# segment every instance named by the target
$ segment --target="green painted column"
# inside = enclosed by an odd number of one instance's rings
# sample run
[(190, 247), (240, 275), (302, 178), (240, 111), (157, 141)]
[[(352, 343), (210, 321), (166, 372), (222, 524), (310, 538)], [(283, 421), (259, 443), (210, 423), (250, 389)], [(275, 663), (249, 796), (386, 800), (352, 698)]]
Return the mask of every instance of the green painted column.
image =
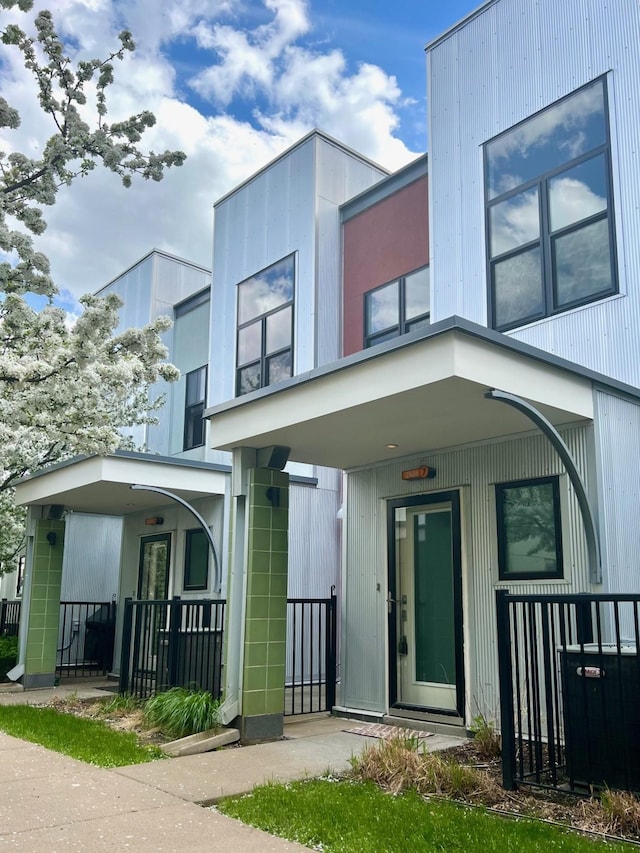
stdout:
[(26, 689), (53, 686), (55, 681), (60, 610), (60, 602), (65, 524), (63, 520), (38, 520), (35, 524), (35, 531), (29, 591), (28, 623), (26, 633), (23, 685)]
[(246, 742), (281, 737), (283, 729), (284, 693), (286, 658), (286, 627), (288, 548), (289, 475), (279, 470), (260, 468), (248, 471), (247, 564), (241, 699), (241, 737)]

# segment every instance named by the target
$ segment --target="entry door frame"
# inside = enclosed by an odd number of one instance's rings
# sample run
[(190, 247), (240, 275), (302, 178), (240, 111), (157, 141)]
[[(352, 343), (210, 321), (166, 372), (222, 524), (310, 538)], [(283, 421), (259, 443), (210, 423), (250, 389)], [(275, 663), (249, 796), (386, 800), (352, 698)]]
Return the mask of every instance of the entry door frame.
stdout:
[(171, 562), (172, 535), (170, 531), (156, 533), (158, 534), (145, 535), (140, 537), (140, 542), (138, 564), (138, 573), (137, 596), (140, 601), (142, 591), (143, 571), (143, 561), (145, 544), (160, 541), (167, 541), (167, 557), (165, 573), (165, 587), (168, 598), (169, 592), (169, 585)]
[[(389, 706), (393, 708), (435, 713), (443, 715), (456, 715), (464, 719), (465, 699), (463, 627), (462, 562), (462, 534), (459, 489), (440, 492), (432, 492), (407, 496), (387, 501), (387, 552), (388, 574), (388, 656)], [(456, 679), (456, 711), (417, 706), (398, 703), (398, 669), (397, 665), (398, 649), (397, 612), (398, 604), (396, 600), (398, 568), (396, 564), (395, 523), (395, 512), (397, 508), (423, 506), (443, 503), (451, 503), (453, 584), (454, 600), (455, 669)]]

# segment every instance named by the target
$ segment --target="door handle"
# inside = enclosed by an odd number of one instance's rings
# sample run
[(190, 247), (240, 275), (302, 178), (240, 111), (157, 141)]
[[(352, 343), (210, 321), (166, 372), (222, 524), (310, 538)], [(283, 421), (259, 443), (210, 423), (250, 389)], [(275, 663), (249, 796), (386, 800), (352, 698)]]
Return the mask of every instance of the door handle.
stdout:
[(387, 596), (387, 602), (388, 612), (390, 615), (393, 611), (393, 606), (396, 602), (392, 595), (391, 591), (388, 591)]
[(399, 641), (398, 647), (398, 651), (399, 655), (407, 656), (408, 652), (408, 648), (407, 637), (403, 635)]

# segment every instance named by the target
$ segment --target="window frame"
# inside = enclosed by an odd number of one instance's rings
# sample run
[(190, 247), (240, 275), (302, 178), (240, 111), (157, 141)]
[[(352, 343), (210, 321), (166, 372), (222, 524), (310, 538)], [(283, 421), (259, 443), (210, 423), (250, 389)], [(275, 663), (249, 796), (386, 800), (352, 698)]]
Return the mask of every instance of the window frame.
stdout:
[[(183, 591), (187, 592), (206, 591), (209, 587), (209, 543), (206, 535), (202, 527), (197, 527), (184, 530), (185, 539), (183, 573)], [(205, 580), (203, 585), (191, 583), (187, 584), (187, 577), (192, 551), (192, 542), (195, 534), (204, 536), (206, 548)]]
[[(429, 263), (388, 281), (364, 293), (363, 316), (363, 348), (367, 349), (377, 344), (403, 335), (413, 330), (420, 321), (426, 320), (430, 323), (431, 309), (431, 304), (428, 311), (407, 321), (406, 316), (406, 279), (415, 273), (429, 270)], [(398, 323), (378, 332), (368, 334), (368, 301), (371, 295), (396, 282), (398, 283)], [(428, 288), (430, 284), (428, 279)]]
[[(496, 528), (497, 542), (498, 570), (499, 580), (503, 582), (515, 581), (558, 580), (564, 580), (564, 560), (560, 479), (559, 475), (552, 475), (542, 477), (528, 478), (494, 484), (495, 496)], [(507, 564), (506, 547), (506, 529), (504, 513), (505, 494), (508, 490), (518, 488), (535, 486), (538, 485), (552, 485), (553, 513), (555, 536), (556, 571), (550, 572), (528, 572), (509, 571), (505, 568)]]
[[(485, 252), (487, 283), (487, 308), (490, 327), (497, 331), (504, 332), (559, 315), (578, 307), (588, 305), (619, 293), (614, 208), (610, 118), (607, 77), (606, 73), (553, 102), (483, 143), (483, 168), (485, 223)], [(490, 199), (488, 149), (491, 144), (597, 83), (601, 83), (603, 96), (603, 116), (605, 127), (605, 141), (576, 157), (567, 159), (564, 163)], [(554, 246), (558, 239), (603, 220), (607, 219), (608, 227), (611, 286), (604, 290), (559, 305), (557, 298), (557, 276)], [(552, 232), (550, 224), (550, 183), (553, 178), (584, 163), (594, 160), (599, 156), (603, 156), (607, 199), (607, 208)], [(538, 246), (540, 251), (541, 284), (543, 307), (538, 311), (508, 323), (498, 324), (496, 317), (495, 281), (494, 270), (496, 264), (525, 253)], [(492, 257), (491, 246), (491, 211), (494, 206), (535, 188), (538, 193), (539, 237)]]
[[(206, 405), (206, 393), (208, 378), (208, 365), (205, 364), (185, 374), (184, 420), (183, 435), (183, 452), (204, 446), (206, 443), (206, 425), (203, 419), (203, 416)], [(188, 405), (188, 397), (189, 377), (202, 372), (204, 370), (204, 397), (196, 402)], [(198, 412), (201, 425), (199, 428), (201, 431), (201, 439), (198, 443), (193, 441), (194, 427), (198, 419)]]
[[(292, 253), (281, 258), (240, 282), (236, 286), (236, 334), (235, 357), (235, 396), (239, 397), (252, 392), (241, 390), (241, 373), (249, 368), (257, 366), (259, 370), (260, 382), (256, 390), (275, 384), (267, 381), (269, 366), (273, 360), (284, 354), (290, 353), (291, 372), (289, 376), (294, 376), (294, 341), (296, 286), (297, 274), (296, 253)], [(239, 309), (240, 291), (242, 285), (262, 275), (277, 265), (289, 260), (291, 261), (292, 275), (292, 298), (270, 310), (255, 316), (242, 323), (238, 322), (240, 313)], [(290, 343), (286, 346), (267, 353), (267, 322), (269, 318), (290, 308)], [(260, 322), (260, 354), (258, 358), (239, 364), (240, 338), (241, 331)]]

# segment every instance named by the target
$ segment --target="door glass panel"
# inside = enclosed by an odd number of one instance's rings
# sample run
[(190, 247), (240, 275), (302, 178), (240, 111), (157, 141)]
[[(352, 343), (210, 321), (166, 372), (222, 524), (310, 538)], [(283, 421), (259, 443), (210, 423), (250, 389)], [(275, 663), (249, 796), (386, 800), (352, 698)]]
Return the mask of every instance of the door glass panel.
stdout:
[(414, 516), (414, 575), (415, 603), (415, 681), (448, 684), (455, 684), (455, 632), (451, 538), (451, 513), (447, 511), (424, 513)]
[(143, 538), (141, 542), (141, 551), (139, 575), (139, 586), (138, 597), (142, 600), (166, 600), (168, 593), (168, 582), (171, 534), (163, 534), (160, 536)]

